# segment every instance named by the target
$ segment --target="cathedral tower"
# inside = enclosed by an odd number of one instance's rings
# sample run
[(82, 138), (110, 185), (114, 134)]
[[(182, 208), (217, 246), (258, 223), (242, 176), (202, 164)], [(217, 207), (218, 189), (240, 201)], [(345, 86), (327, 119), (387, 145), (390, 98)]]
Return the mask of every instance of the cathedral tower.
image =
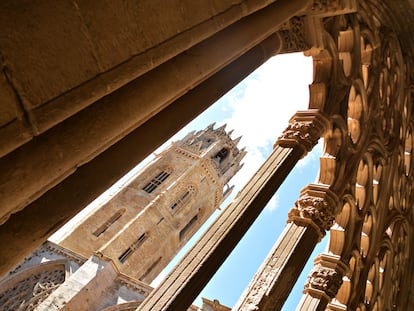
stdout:
[[(202, 225), (233, 189), (227, 185), (229, 181), (242, 167), (240, 163), (246, 152), (237, 148), (240, 138), (233, 140), (225, 130), (225, 126), (215, 129), (213, 124), (202, 131), (192, 132), (180, 140), (173, 143), (165, 150), (159, 154), (144, 168), (129, 179), (119, 191), (108, 196), (107, 200), (101, 202), (78, 223), (65, 225), (62, 235), (43, 245), (8, 277), (0, 281), (0, 304), (11, 310), (23, 307), (39, 310), (113, 310), (122, 310), (126, 306), (132, 310), (137, 307), (152, 289), (148, 284), (161, 272), (181, 248)], [(198, 309), (192, 306), (189, 310)]]
[(231, 191), (227, 183), (241, 167), (240, 162), (246, 152), (237, 148), (238, 139), (232, 140), (225, 130), (225, 126), (214, 129), (213, 123), (204, 130), (190, 133), (181, 140), (173, 143), (168, 148), (158, 155), (141, 171), (131, 178), (125, 187), (108, 201), (91, 213), (67, 235), (62, 240), (58, 245), (87, 259), (96, 252), (112, 260), (122, 273), (144, 282), (149, 283), (157, 276), (186, 242), (201, 226)]

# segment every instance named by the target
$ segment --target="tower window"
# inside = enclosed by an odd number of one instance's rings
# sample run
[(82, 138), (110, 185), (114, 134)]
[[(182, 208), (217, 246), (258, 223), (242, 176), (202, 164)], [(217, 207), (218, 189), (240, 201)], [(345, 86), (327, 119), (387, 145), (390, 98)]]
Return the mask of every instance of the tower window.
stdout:
[(175, 203), (170, 206), (171, 210), (173, 210), (180, 206), (181, 206), (186, 203), (194, 193), (195, 191), (195, 187), (191, 185), (189, 186), (188, 186), (186, 190), (176, 201)]
[(227, 156), (229, 152), (228, 149), (224, 148), (222, 148), (214, 157), (216, 160), (217, 158), (220, 163), (227, 157)]
[(94, 234), (97, 238), (98, 237), (102, 234), (113, 224), (120, 218), (125, 211), (125, 209), (121, 209), (114, 214), (103, 224), (97, 229), (93, 232), (93, 236)]
[(186, 225), (180, 232), (179, 235), (180, 240), (184, 239), (183, 238), (192, 227), (193, 227), (197, 220), (198, 216), (199, 215), (195, 215)]
[(172, 204), (170, 208), (173, 210), (177, 207), (183, 204), (186, 200), (187, 197), (188, 199), (189, 193), (187, 190), (174, 204)]
[(158, 264), (161, 261), (162, 257), (159, 257), (147, 270), (139, 279), (140, 281), (144, 281), (145, 277), (147, 277), (153, 270)]
[(170, 172), (166, 171), (161, 171), (157, 176), (152, 179), (149, 183), (142, 188), (142, 189), (148, 193), (151, 193), (160, 185), (170, 176)]
[(122, 253), (118, 258), (121, 263), (124, 263), (130, 255), (132, 255), (147, 238), (147, 233), (143, 233), (135, 242), (131, 244), (131, 246)]

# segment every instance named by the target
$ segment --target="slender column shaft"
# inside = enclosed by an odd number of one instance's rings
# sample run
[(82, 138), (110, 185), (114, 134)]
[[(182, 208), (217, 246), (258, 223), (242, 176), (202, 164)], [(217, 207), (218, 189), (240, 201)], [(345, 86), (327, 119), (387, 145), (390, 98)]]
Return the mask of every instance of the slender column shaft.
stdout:
[[(6, 273), (37, 247), (61, 226), (124, 175), (143, 159), (170, 137), (213, 103), (250, 73), (278, 51), (280, 44), (277, 36), (271, 36), (261, 43), (190, 91), (153, 117), (148, 121), (102, 153), (91, 161), (81, 166), (61, 183), (50, 190), (23, 210), (11, 216), (6, 223), (0, 226), (0, 259), (0, 276)], [(152, 139), (147, 139), (150, 134)]]
[(237, 304), (234, 310), (259, 310), (263, 311), (274, 310), (278, 310), (282, 307), (314, 248), (329, 227), (334, 218), (333, 214), (338, 205), (338, 199), (328, 188), (321, 185), (309, 185), (302, 190), (300, 198), (296, 203), (294, 208), (289, 213), (289, 223), (255, 276)]
[(303, 295), (296, 309), (296, 311), (324, 311), (329, 301), (325, 298), (319, 297), (314, 297), (308, 294), (308, 293)]
[(236, 198), (222, 213), (158, 288), (154, 290), (138, 309), (142, 311), (147, 310), (186, 310), (238, 242), (265, 206), (268, 201), (293, 167), (302, 156), (304, 152), (300, 147), (284, 148), (277, 146), (273, 152), (261, 167), (246, 185)]
[(258, 271), (237, 304), (233, 310), (237, 311), (256, 310), (279, 310), (287, 298), (298, 277), (317, 243), (319, 238), (319, 234), (312, 226), (301, 226), (294, 223), (289, 223), (286, 227), (279, 239)]
[[(191, 90), (262, 42), (277, 31), (283, 23), (304, 7), (308, 0), (291, 1), (287, 0), (280, 0), (240, 20), (180, 54), (97, 101), (93, 104), (45, 132), (20, 148), (0, 159), (0, 225), (12, 214), (22, 209), (73, 173), (79, 166), (90, 161), (99, 154), (137, 128)], [(196, 103), (204, 101), (202, 97), (197, 99)]]
[(348, 271), (348, 265), (341, 260), (340, 256), (325, 254), (320, 254), (315, 260), (315, 264), (307, 279), (304, 290), (304, 294), (295, 311), (320, 311), (325, 310), (328, 304), (337, 293), (342, 283), (342, 278)]
[[(317, 185), (310, 185), (302, 190), (300, 199), (296, 202), (295, 206), (289, 213), (289, 223), (264, 262), (249, 285), (234, 309), (235, 310), (279, 310), (282, 306), (317, 243), (324, 234), (324, 228), (332, 222), (333, 218), (330, 212), (336, 209), (337, 199), (335, 195), (325, 187)], [(295, 146), (302, 149), (304, 153), (311, 150), (328, 126), (328, 121), (318, 110), (298, 111), (291, 119), (289, 125), (277, 142), (276, 147), (282, 146), (286, 147)]]
[(309, 310), (322, 311), (326, 309), (324, 308), (319, 308), (320, 304), (320, 300), (309, 295), (303, 295), (300, 302), (299, 303), (298, 308), (297, 306), (296, 311), (311, 311)]
[[(157, 289), (156, 288), (137, 310), (143, 311), (158, 310), (183, 310), (187, 309), (227, 257), (274, 194), (285, 178), (300, 158), (312, 149), (327, 126), (327, 119), (317, 110), (297, 112), (291, 119), (288, 127), (275, 145), (273, 152), (250, 180), (231, 204), (222, 213)], [(313, 248), (321, 233), (312, 226), (310, 234), (295, 224), (291, 224), (292, 234), (297, 236), (299, 243), (291, 245), (287, 239), (283, 241), (288, 244), (288, 248), (298, 249), (308, 247)], [(318, 192), (311, 189), (312, 194)]]

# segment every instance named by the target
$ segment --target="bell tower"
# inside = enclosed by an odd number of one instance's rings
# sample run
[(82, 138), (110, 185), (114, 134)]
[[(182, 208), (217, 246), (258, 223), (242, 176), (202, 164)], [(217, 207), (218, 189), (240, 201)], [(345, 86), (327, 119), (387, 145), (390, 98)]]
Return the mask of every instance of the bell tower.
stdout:
[(125, 187), (88, 215), (58, 243), (61, 247), (86, 258), (96, 253), (111, 260), (121, 273), (149, 284), (164, 268), (181, 248), (201, 226), (234, 188), (228, 186), (228, 182), (243, 167), (240, 163), (246, 152), (237, 148), (240, 138), (233, 140), (225, 130), (225, 125), (215, 129), (213, 123), (205, 129), (197, 132), (193, 131), (180, 140), (173, 143), (165, 150), (156, 156), (146, 167), (131, 178)]

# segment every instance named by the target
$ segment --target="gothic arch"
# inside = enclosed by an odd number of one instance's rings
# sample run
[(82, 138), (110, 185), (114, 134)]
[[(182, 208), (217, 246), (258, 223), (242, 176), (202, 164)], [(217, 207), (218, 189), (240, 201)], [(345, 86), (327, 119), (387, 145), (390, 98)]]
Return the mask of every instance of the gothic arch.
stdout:
[[(335, 17), (325, 22), (324, 40), (326, 49), (321, 57), (316, 54), (315, 81), (326, 83), (327, 92), (322, 108), (330, 118), (330, 128), (325, 136), (325, 152), (321, 159), (320, 183), (329, 185), (330, 189), (343, 199), (331, 230), (328, 251), (334, 257), (328, 260), (321, 255), (309, 277), (305, 290), (310, 296), (321, 297), (317, 290), (325, 291), (333, 299), (328, 306), (328, 310), (391, 310), (396, 303), (407, 300), (407, 291), (400, 286), (405, 277), (401, 269), (405, 269), (411, 248), (408, 241), (413, 202), (412, 189), (412, 130), (413, 125), (409, 70), (411, 64), (405, 63), (398, 37), (384, 22), (387, 18), (378, 18), (378, 13), (374, 13), (372, 2), (362, 2), (358, 14)], [(330, 74), (323, 73), (319, 70), (321, 59), (325, 63), (332, 63)], [(329, 276), (323, 276), (322, 269), (331, 269)], [(378, 10), (384, 15), (387, 10)], [(382, 6), (376, 2), (375, 7)]]
[(68, 276), (69, 272), (69, 266), (67, 260), (56, 260), (46, 262), (30, 267), (11, 275), (0, 283), (1, 292), (0, 293), (0, 306), (6, 310), (33, 310), (55, 290), (59, 285), (63, 283)]

